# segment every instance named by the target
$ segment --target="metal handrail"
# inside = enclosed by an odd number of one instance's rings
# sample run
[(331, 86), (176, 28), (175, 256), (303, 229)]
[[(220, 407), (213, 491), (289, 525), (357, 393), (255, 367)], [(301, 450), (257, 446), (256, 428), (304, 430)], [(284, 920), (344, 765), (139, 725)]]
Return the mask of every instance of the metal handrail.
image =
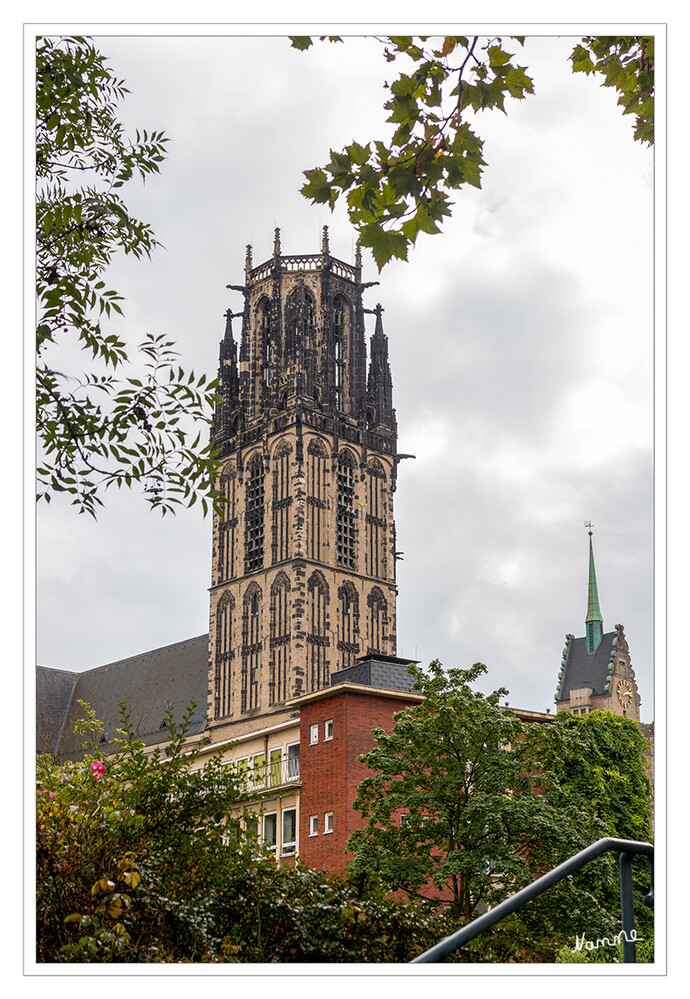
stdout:
[(566, 861), (457, 931), (445, 938), (409, 963), (434, 963), (442, 961), (461, 946), (491, 927), (566, 877), (579, 870), (593, 859), (606, 852), (615, 851), (620, 853), (619, 864), (622, 925), (623, 963), (635, 963), (635, 946), (634, 913), (632, 885), (632, 858), (636, 853), (645, 855), (649, 857), (650, 891), (644, 903), (653, 907), (654, 877), (654, 846), (648, 843), (607, 837), (599, 840), (574, 855)]

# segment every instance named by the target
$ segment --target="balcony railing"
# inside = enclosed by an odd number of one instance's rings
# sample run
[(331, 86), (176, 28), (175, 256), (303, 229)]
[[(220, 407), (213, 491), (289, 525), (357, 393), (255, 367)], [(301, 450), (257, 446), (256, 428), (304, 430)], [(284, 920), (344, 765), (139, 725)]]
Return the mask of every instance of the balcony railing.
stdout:
[(300, 759), (298, 757), (285, 759), (279, 762), (270, 762), (261, 766), (249, 766), (245, 772), (237, 774), (247, 793), (300, 782)]

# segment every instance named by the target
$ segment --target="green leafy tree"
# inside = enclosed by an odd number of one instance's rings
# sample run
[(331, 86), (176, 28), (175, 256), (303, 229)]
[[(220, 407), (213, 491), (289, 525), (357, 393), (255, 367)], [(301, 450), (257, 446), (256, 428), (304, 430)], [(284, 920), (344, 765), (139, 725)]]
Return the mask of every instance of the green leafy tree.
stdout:
[(257, 841), (243, 808), (248, 796), (216, 755), (202, 765), (201, 747), (186, 740), (192, 709), (179, 724), (166, 712), (168, 743), (164, 751), (149, 752), (136, 738), (124, 706), (121, 710), (122, 726), (116, 754), (105, 758), (97, 749), (102, 726), (87, 705), (79, 730), (88, 737), (84, 759), (58, 766), (48, 757), (39, 758), (37, 798), (37, 961), (55, 963), (212, 963), (406, 962), (433, 944), (444, 932), (443, 920), (427, 906), (390, 898), (375, 878), (334, 878), (293, 863), (280, 865)]
[[(416, 690), (424, 695), (424, 701), (397, 714), (392, 732), (374, 731), (375, 747), (361, 758), (372, 773), (361, 782), (354, 805), (368, 823), (349, 838), (353, 873), (372, 873), (391, 889), (436, 904), (446, 912), (445, 936), (605, 835), (627, 837), (648, 828), (631, 818), (626, 824), (621, 816), (646, 809), (647, 786), (643, 778), (634, 788), (604, 805), (605, 789), (585, 779), (575, 788), (581, 761), (588, 758), (592, 741), (577, 719), (523, 725), (514, 714), (498, 705), (507, 692), (503, 687), (487, 696), (471, 687), (487, 670), (480, 662), (469, 669), (444, 670), (439, 662), (432, 662), (428, 673), (412, 666)], [(559, 948), (571, 943), (583, 932), (594, 938), (614, 934), (621, 928), (617, 856), (603, 855), (455, 954), (457, 961), (553, 961)], [(624, 787), (630, 768), (644, 767), (642, 743), (637, 741), (630, 766), (613, 754), (608, 763), (610, 785)], [(639, 914), (649, 878), (641, 872), (636, 908)], [(607, 756), (606, 738), (600, 741), (601, 761)], [(639, 929), (650, 932), (643, 913)]]
[[(122, 296), (105, 285), (104, 274), (115, 254), (121, 251), (136, 258), (148, 257), (157, 244), (151, 226), (132, 217), (122, 197), (122, 188), (136, 176), (144, 180), (159, 171), (167, 140), (162, 132), (137, 132), (134, 139), (128, 138), (117, 116), (117, 106), (128, 90), (112, 73), (103, 55), (85, 37), (40, 38), (36, 46), (36, 157), (37, 191), (36, 222), (37, 340), (36, 405), (39, 448), (38, 497), (48, 501), (57, 493), (67, 493), (79, 510), (95, 516), (107, 488), (141, 484), (148, 504), (164, 513), (200, 500), (204, 507), (218, 498), (212, 486), (217, 467), (206, 439), (215, 385), (178, 367), (173, 343), (163, 335), (148, 333), (135, 354), (120, 336), (107, 328), (111, 317), (122, 314)], [(68, 370), (74, 348), (88, 353), (92, 370), (75, 374)]]
[[(115, 756), (105, 757), (90, 743), (91, 752), (78, 762), (56, 766), (50, 758), (39, 757), (37, 776), (37, 960), (42, 961), (75, 961), (168, 960), (172, 949), (190, 961), (207, 950), (212, 934), (214, 893), (208, 884), (208, 865), (212, 865), (216, 895), (226, 871), (250, 857), (252, 847), (236, 823), (227, 819), (238, 811), (239, 790), (232, 774), (215, 754), (201, 767), (197, 763), (201, 745), (189, 745), (187, 737), (193, 705), (179, 725), (166, 710), (167, 731), (170, 740), (165, 749), (150, 753), (135, 736), (126, 712), (121, 705), (122, 726)], [(87, 713), (82, 730), (98, 733), (100, 724), (84, 704)]]
[[(546, 767), (555, 777), (550, 794), (553, 806), (576, 806), (604, 825), (604, 835), (625, 839), (652, 842), (652, 787), (648, 771), (646, 741), (638, 725), (632, 720), (607, 712), (596, 711), (582, 716), (559, 712), (552, 725), (539, 727), (533, 737), (539, 740), (538, 752)], [(608, 854), (573, 876), (573, 881), (597, 895), (609, 911), (619, 913), (618, 855)], [(649, 874), (647, 858), (639, 857), (633, 861), (634, 905), (639, 936), (653, 942), (653, 911), (643, 902), (649, 890)], [(562, 750), (562, 734), (574, 734), (576, 738), (568, 740), (568, 752)]]
[(503, 687), (486, 696), (470, 686), (487, 670), (482, 664), (447, 671), (435, 660), (427, 673), (412, 666), (416, 690), (424, 695), (424, 701), (397, 714), (391, 734), (375, 729), (375, 747), (361, 759), (372, 772), (360, 785), (354, 805), (369, 822), (365, 828), (352, 834), (348, 844), (355, 871), (373, 871), (394, 889), (404, 891), (412, 897), (449, 901), (451, 914), (468, 921), (483, 907), (492, 906), (583, 846), (601, 825), (592, 824), (576, 806), (553, 807), (546, 793), (554, 782), (536, 757), (530, 731), (513, 713), (500, 708), (499, 701), (507, 692)]
[[(307, 181), (301, 191), (311, 202), (333, 206), (344, 197), (351, 222), (359, 233), (362, 245), (370, 247), (379, 269), (392, 258), (406, 259), (420, 232), (440, 233), (440, 223), (451, 214), (451, 195), (465, 185), (480, 187), (484, 166), (483, 141), (473, 127), (476, 113), (495, 109), (506, 113), (509, 99), (521, 100), (534, 93), (533, 79), (500, 38), (450, 36), (430, 40), (423, 36), (391, 36), (380, 39), (386, 61), (394, 64), (403, 56), (412, 62), (409, 72), (401, 71), (387, 88), (391, 97), (383, 104), (393, 129), (391, 137), (351, 143), (339, 152), (331, 150), (331, 160), (323, 167), (304, 171)], [(634, 138), (649, 145), (653, 140), (654, 92), (654, 39), (650, 37), (610, 37), (583, 37), (571, 55), (573, 71), (601, 76), (604, 86), (616, 88), (624, 114), (635, 115)], [(313, 45), (310, 36), (293, 36), (292, 47), (303, 50)], [(525, 36), (512, 37), (509, 42), (522, 46)], [(329, 35), (330, 42), (343, 40)]]
[[(525, 724), (498, 703), (508, 693), (503, 687), (487, 696), (471, 687), (487, 670), (483, 665), (445, 671), (439, 662), (432, 662), (428, 673), (412, 666), (416, 690), (424, 695), (424, 701), (397, 714), (392, 732), (374, 730), (375, 747), (361, 758), (371, 772), (360, 785), (354, 805), (368, 822), (348, 840), (353, 872), (373, 874), (391, 889), (434, 902), (446, 912), (445, 936), (601, 837), (649, 838), (649, 784), (645, 774), (644, 741), (635, 723), (612, 715), (558, 716), (545, 723)], [(464, 947), (454, 961), (527, 962), (554, 961), (559, 950), (573, 945), (577, 934), (593, 938), (615, 935), (621, 928), (617, 855), (606, 853)], [(636, 874), (638, 931), (646, 940), (653, 937), (650, 911), (641, 904), (649, 882), (645, 868)]]

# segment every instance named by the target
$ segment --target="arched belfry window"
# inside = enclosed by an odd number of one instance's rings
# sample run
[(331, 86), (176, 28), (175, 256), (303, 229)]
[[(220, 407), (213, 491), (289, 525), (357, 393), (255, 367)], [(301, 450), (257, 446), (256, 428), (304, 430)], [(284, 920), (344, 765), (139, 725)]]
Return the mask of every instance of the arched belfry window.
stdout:
[(216, 718), (228, 716), (231, 710), (231, 668), (233, 656), (233, 627), (234, 601), (230, 593), (225, 593), (218, 602), (216, 613), (215, 644), (214, 714)]
[(317, 570), (310, 577), (307, 586), (307, 630), (306, 641), (308, 653), (308, 691), (316, 691), (328, 685), (329, 675), (327, 652), (329, 644), (327, 629), (327, 608), (329, 596), (329, 589), (323, 574)]
[(337, 467), (336, 556), (338, 565), (344, 568), (355, 569), (356, 565), (355, 504), (355, 459), (350, 451), (346, 450), (339, 453)]
[(345, 297), (337, 294), (333, 302), (333, 339), (334, 361), (334, 400), (336, 408), (342, 411), (346, 410), (346, 403), (348, 396), (348, 367), (350, 351), (350, 342), (351, 308)]
[(270, 639), (271, 661), (270, 703), (282, 702), (289, 696), (288, 685), (288, 667), (290, 655), (290, 582), (286, 573), (281, 571), (272, 584), (270, 594)]
[(256, 396), (258, 400), (262, 386), (268, 386), (269, 380), (271, 345), (271, 312), (270, 301), (264, 297), (257, 306), (254, 345), (255, 343), (255, 352)]
[(368, 651), (372, 653), (385, 653), (387, 616), (387, 603), (380, 587), (374, 587), (367, 597), (368, 613)]
[(354, 664), (355, 659), (359, 652), (358, 636), (359, 632), (359, 605), (357, 591), (352, 583), (346, 582), (338, 589), (338, 648), (340, 655), (340, 668), (345, 668)]
[(310, 291), (303, 286), (299, 286), (289, 296), (286, 309), (286, 344), (289, 351), (294, 350), (295, 346), (299, 344), (304, 345), (312, 341), (315, 315), (315, 300)]
[(326, 531), (325, 522), (327, 506), (328, 464), (328, 454), (323, 441), (314, 437), (309, 443), (307, 449), (307, 476), (306, 489), (307, 511), (307, 549), (308, 557), (320, 561), (325, 560)]
[(241, 711), (253, 710), (258, 707), (259, 670), (262, 646), (261, 631), (261, 613), (262, 591), (256, 583), (249, 585), (244, 597), (242, 611), (242, 657), (241, 680)]
[(245, 486), (245, 571), (250, 572), (263, 567), (264, 553), (264, 483), (265, 477), (263, 457), (257, 452), (250, 460), (247, 466)]

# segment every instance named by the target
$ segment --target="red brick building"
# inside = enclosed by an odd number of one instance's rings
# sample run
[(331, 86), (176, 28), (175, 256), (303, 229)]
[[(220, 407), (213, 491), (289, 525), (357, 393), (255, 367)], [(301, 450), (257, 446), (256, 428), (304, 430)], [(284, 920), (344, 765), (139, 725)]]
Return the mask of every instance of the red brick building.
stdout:
[(359, 757), (373, 747), (372, 728), (393, 729), (393, 716), (407, 706), (420, 702), (422, 697), (407, 690), (378, 686), (385, 682), (384, 674), (396, 673), (401, 686), (411, 680), (406, 671), (407, 661), (386, 657), (386, 661), (369, 659), (341, 673), (358, 674), (358, 680), (333, 678), (331, 687), (305, 696), (299, 700), (300, 718), (300, 763), (302, 787), (299, 826), (299, 858), (309, 866), (343, 874), (346, 866), (345, 846), (350, 833), (366, 824), (352, 806), (359, 785), (368, 772)]

